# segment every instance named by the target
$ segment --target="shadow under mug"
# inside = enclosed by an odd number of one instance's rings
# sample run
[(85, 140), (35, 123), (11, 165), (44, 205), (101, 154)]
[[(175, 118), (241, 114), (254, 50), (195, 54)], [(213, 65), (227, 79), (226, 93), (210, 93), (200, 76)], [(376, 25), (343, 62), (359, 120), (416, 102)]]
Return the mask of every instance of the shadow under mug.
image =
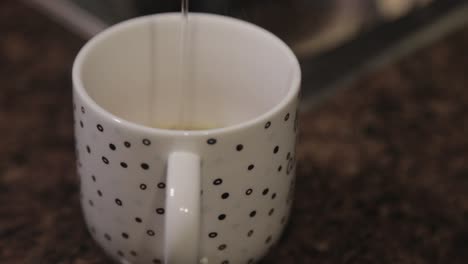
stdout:
[(182, 18), (180, 14), (169, 13), (137, 18), (116, 25), (99, 34), (87, 43), (78, 54), (73, 67), (73, 88), (76, 146), (81, 188), (82, 206), (86, 222), (95, 240), (111, 257), (122, 263), (253, 263), (259, 260), (280, 236), (289, 214), (295, 174), (295, 143), (297, 124), (297, 108), (300, 83), (300, 66), (292, 51), (274, 35), (256, 26), (233, 18), (204, 14), (190, 14), (186, 30), (190, 40), (189, 54), (184, 63), (189, 63), (190, 112), (192, 121), (201, 126), (212, 124), (214, 129), (191, 131), (163, 129), (151, 126), (173, 123), (185, 98), (181, 98), (180, 69)]

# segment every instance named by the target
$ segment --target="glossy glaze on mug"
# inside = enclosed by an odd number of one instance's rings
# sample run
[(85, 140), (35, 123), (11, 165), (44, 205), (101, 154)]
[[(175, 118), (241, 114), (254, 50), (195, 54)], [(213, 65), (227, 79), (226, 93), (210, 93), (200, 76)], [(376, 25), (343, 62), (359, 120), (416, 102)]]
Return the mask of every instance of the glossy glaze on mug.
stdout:
[(74, 107), (76, 143), (78, 170), (81, 180), (82, 206), (86, 222), (94, 238), (108, 254), (122, 263), (163, 263), (164, 255), (166, 177), (167, 160), (171, 153), (179, 151), (195, 153), (201, 158), (201, 220), (199, 250), (200, 259), (206, 263), (253, 263), (259, 260), (280, 237), (290, 211), (295, 171), (295, 145), (297, 122), (298, 87), (292, 87), (285, 98), (268, 112), (244, 123), (225, 128), (197, 131), (176, 131), (155, 129), (135, 124), (115, 116), (101, 108), (87, 95), (74, 87)]

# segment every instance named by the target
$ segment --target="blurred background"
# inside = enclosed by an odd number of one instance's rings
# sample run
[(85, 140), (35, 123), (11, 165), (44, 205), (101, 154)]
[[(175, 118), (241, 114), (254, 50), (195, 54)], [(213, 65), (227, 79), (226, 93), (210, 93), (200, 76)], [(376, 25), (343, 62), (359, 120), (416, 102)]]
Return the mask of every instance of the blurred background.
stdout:
[[(255, 23), (271, 31), (288, 43), (299, 57), (304, 71), (304, 108), (312, 106), (336, 87), (342, 87), (344, 82), (352, 80), (359, 74), (375, 66), (395, 59), (455, 29), (468, 19), (468, 11), (465, 0), (248, 0), (190, 0), (190, 11), (215, 13), (234, 17)], [(176, 12), (180, 10), (180, 0), (103, 0), (99, 1), (89, 0), (27, 0), (87, 39), (107, 27), (120, 21), (138, 16), (163, 12)]]
[[(295, 200), (291, 220), (282, 238), (262, 263), (273, 264), (293, 263), (302, 264), (434, 263), (467, 264), (468, 257), (468, 0), (190, 0), (191, 11), (218, 13), (250, 21), (271, 30), (290, 45), (299, 58), (303, 73), (303, 111), (300, 115), (300, 137), (296, 155), (298, 162)], [(0, 263), (107, 264), (109, 260), (93, 241), (83, 222), (74, 150), (71, 68), (76, 54), (88, 39), (107, 27), (125, 19), (147, 14), (179, 10), (179, 0), (0, 0)]]

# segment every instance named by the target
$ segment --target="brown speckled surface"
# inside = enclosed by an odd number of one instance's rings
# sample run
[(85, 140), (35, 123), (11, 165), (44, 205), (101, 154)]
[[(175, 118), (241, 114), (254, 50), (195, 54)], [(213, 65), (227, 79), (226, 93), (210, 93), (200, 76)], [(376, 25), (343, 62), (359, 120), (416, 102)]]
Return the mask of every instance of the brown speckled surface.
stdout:
[[(291, 221), (283, 238), (263, 263), (315, 263), (319, 264), (360, 263), (468, 263), (468, 50), (468, 26), (460, 31), (393, 64), (366, 75), (317, 109), (302, 116), (302, 122), (296, 200)], [(85, 264), (109, 262), (87, 233), (81, 217), (74, 161), (70, 70), (73, 57), (84, 42), (36, 12), (12, 0), (3, 0), (0, 6), (0, 263), (64, 263)]]

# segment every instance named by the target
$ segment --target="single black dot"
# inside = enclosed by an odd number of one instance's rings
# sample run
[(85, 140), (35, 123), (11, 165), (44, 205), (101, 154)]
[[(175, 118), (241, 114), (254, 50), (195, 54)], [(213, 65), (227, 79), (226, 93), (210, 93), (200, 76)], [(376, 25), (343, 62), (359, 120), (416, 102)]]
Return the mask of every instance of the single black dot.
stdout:
[(245, 193), (247, 194), (245, 195), (251, 195), (253, 191), (253, 190), (249, 188), (250, 189), (247, 189)]
[(94, 206), (94, 204), (92, 200), (89, 200), (89, 204), (90, 206)]
[(274, 213), (274, 209), (273, 208), (271, 209), (270, 210), (268, 214), (270, 216)]
[(91, 153), (91, 150), (89, 146), (87, 144), (86, 148), (88, 153)]
[(213, 181), (214, 186), (215, 185), (219, 185), (222, 184), (223, 180), (219, 178)]
[(248, 169), (249, 171), (254, 169), (255, 166), (252, 164), (248, 166)]
[(161, 264), (162, 263), (161, 260), (157, 259), (153, 259), (152, 263), (153, 261), (153, 264)]
[(227, 245), (226, 247), (226, 244), (222, 244), (218, 246), (218, 249), (221, 251), (225, 249), (226, 249)]
[(116, 151), (116, 146), (115, 145), (111, 143), (110, 145), (109, 143), (109, 148), (114, 151), (115, 149)]
[(135, 220), (136, 222), (141, 223), (142, 221), (142, 219), (138, 217), (136, 217)]
[(129, 252), (131, 253), (130, 254), (133, 256), (137, 256), (137, 253), (133, 250)]
[(238, 151), (242, 151), (243, 149), (243, 145), (242, 144), (238, 144), (236, 147), (237, 152)]
[(252, 258), (248, 260), (247, 264), (253, 264), (254, 262), (254, 258), (253, 260)]
[(81, 107), (81, 111), (84, 115), (85, 111), (85, 109), (82, 105)]
[(251, 231), (248, 231), (247, 236), (250, 237), (253, 235), (254, 231), (253, 230), (249, 230)]
[(224, 214), (220, 214), (218, 217), (219, 220), (224, 220), (226, 217), (226, 215)]
[(149, 169), (149, 165), (145, 163), (142, 163), (141, 166), (142, 169), (147, 170)]
[(289, 152), (288, 152), (286, 158), (288, 161), (291, 157), (291, 153)]
[(117, 205), (122, 206), (122, 201), (119, 199), (115, 199), (115, 201)]
[(165, 213), (165, 209), (163, 208), (157, 208), (156, 210), (157, 214), (164, 214)]
[(140, 189), (142, 190), (146, 190), (147, 189), (147, 185), (145, 184), (140, 184)]
[(217, 140), (213, 138), (211, 138), (207, 140), (207, 144), (212, 145), (216, 144)]
[(126, 148), (130, 148), (131, 145), (130, 142), (126, 141), (125, 140), (124, 145)]
[(229, 193), (223, 193), (221, 196), (222, 199), (227, 199), (229, 197)]
[(124, 253), (120, 250), (117, 251), (119, 252), (117, 252), (119, 256), (124, 257)]
[(122, 162), (120, 163), (121, 167), (126, 168), (129, 166), (124, 162)]
[(285, 121), (288, 121), (290, 117), (290, 113), (289, 114), (288, 112), (284, 118)]
[(268, 188), (267, 188), (263, 190), (262, 194), (264, 195), (268, 194), (269, 190)]
[(280, 172), (282, 170), (282, 166), (280, 165), (278, 168), (278, 172)]
[(224, 260), (221, 264), (229, 264), (229, 261), (228, 260)]
[(79, 124), (80, 122), (80, 127), (83, 128), (84, 126), (83, 122), (82, 121), (81, 119), (80, 121)]
[(96, 182), (96, 178), (95, 175), (93, 175), (91, 176), (93, 181)]
[(250, 214), (250, 217), (254, 217), (256, 215), (256, 211), (255, 210), (251, 212), (250, 212), (249, 216)]
[(128, 239), (129, 237), (130, 236), (126, 233), (124, 232), (121, 234), (123, 238)]
[(97, 190), (98, 195), (102, 197), (102, 192), (99, 190)]
[(104, 236), (106, 239), (106, 240), (111, 241), (111, 236), (109, 234), (105, 233)]
[(267, 129), (271, 126), (271, 122), (269, 120), (265, 125), (265, 129)]
[(151, 141), (148, 139), (144, 139), (143, 138), (142, 143), (147, 146), (151, 145)]
[(109, 161), (106, 157), (102, 156), (102, 160), (105, 164), (109, 164)]
[(272, 237), (270, 236), (269, 235), (265, 241), (265, 243), (269, 243), (271, 241)]
[(273, 153), (276, 153), (274, 154), (278, 153), (279, 149), (279, 146), (275, 146), (275, 149), (274, 147)]
[(158, 185), (158, 188), (163, 189), (166, 187), (166, 184), (162, 182), (158, 183), (157, 187)]
[(102, 125), (98, 124), (97, 127), (97, 129), (101, 132), (103, 132), (104, 129), (103, 129)]
[(275, 199), (277, 195), (276, 193), (273, 193), (271, 197), (271, 199)]
[(209, 232), (209, 237), (212, 238), (213, 238), (217, 237), (217, 233), (215, 232), (211, 232), (210, 234)]
[(147, 235), (152, 236), (156, 235), (154, 234), (156, 233), (152, 230), (147, 230)]

